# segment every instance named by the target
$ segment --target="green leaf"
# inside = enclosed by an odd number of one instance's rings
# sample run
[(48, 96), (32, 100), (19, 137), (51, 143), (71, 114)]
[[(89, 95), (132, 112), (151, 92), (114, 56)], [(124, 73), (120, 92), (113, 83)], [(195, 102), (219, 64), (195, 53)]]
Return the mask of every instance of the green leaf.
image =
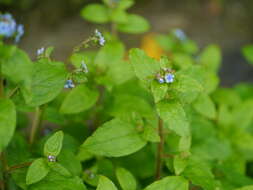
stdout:
[(32, 73), (33, 65), (27, 54), (23, 51), (17, 48), (13, 49), (12, 54), (5, 59), (1, 60), (2, 64), (1, 65), (1, 71), (4, 76), (8, 79), (15, 83), (19, 83), (23, 84), (25, 82), (30, 79)]
[(216, 117), (216, 110), (214, 102), (213, 102), (209, 96), (203, 93), (196, 99), (196, 100), (193, 104), (194, 109), (199, 113), (206, 117), (210, 119), (215, 119)]
[(117, 190), (117, 188), (113, 183), (111, 180), (104, 176), (100, 176), (99, 178), (99, 182), (97, 187), (96, 190)]
[(121, 9), (125, 10), (126, 9), (130, 8), (134, 3), (134, 1), (132, 0), (120, 0), (118, 3), (118, 8)]
[(187, 75), (179, 73), (176, 73), (175, 76), (175, 82), (174, 82), (170, 85), (169, 86), (168, 94), (172, 96), (173, 97), (178, 98), (181, 102), (185, 104), (193, 102), (203, 90), (203, 88), (201, 84), (198, 81), (191, 77)]
[(107, 7), (101, 4), (90, 4), (86, 6), (81, 10), (81, 16), (85, 19), (91, 22), (97, 23), (100, 24), (105, 23), (109, 21), (109, 11)]
[(160, 101), (165, 98), (166, 94), (167, 94), (168, 86), (167, 84), (161, 84), (156, 81), (152, 81), (151, 86), (151, 91), (153, 95), (155, 102), (156, 103)]
[(64, 167), (60, 164), (56, 162), (48, 162), (48, 165), (52, 171), (54, 171), (66, 177), (69, 177), (73, 175)]
[(28, 169), (28, 171), (26, 177), (26, 184), (29, 185), (33, 184), (34, 183), (38, 182), (44, 178), (48, 174), (49, 170), (49, 168), (47, 164), (45, 159), (44, 158), (40, 158), (33, 161), (33, 162)]
[(14, 133), (16, 126), (16, 113), (15, 106), (11, 100), (9, 99), (0, 99), (0, 140), (0, 152), (2, 152), (4, 148), (8, 145)]
[(155, 78), (155, 76), (160, 69), (159, 62), (147, 56), (144, 51), (136, 48), (135, 48), (131, 50), (130, 51), (130, 61), (134, 69), (136, 76), (140, 79), (145, 81), (146, 80)]
[(121, 186), (123, 190), (135, 190), (137, 186), (136, 180), (132, 174), (127, 170), (124, 168), (117, 168), (116, 171), (116, 175), (120, 185)]
[(193, 159), (191, 158), (188, 163), (187, 167), (184, 170), (182, 174), (182, 175), (188, 179), (193, 183), (191, 184), (197, 185), (201, 187), (205, 190), (214, 190), (217, 186), (216, 182), (214, 178), (214, 175), (212, 174), (210, 166), (206, 163), (198, 159)]
[(200, 56), (200, 63), (204, 65), (209, 69), (212, 71), (217, 72), (219, 70), (221, 63), (222, 59), (221, 55), (221, 51), (219, 47), (216, 45), (208, 45), (203, 51)]
[(127, 14), (127, 22), (125, 23), (119, 24), (117, 25), (117, 29), (121, 32), (135, 34), (143, 33), (149, 30), (150, 26), (147, 20), (144, 18), (138, 15), (133, 14), (129, 14), (128, 16)]
[(57, 131), (59, 132), (55, 132), (51, 137), (49, 137), (44, 146), (44, 155), (47, 156), (51, 155), (52, 156), (58, 156), (61, 150), (62, 146), (63, 137), (64, 135), (62, 131)]
[(188, 159), (183, 157), (179, 155), (176, 155), (173, 160), (173, 164), (175, 172), (176, 175), (180, 175), (183, 171), (187, 165), (188, 161)]
[(52, 100), (60, 93), (64, 86), (66, 79), (67, 74), (66, 71), (64, 64), (61, 62), (52, 62), (46, 59), (41, 59), (41, 60), (35, 63), (34, 66), (31, 83), (21, 88), (22, 92), (27, 104), (31, 106), (38, 106), (49, 102)]
[(166, 124), (165, 126), (168, 126), (171, 130), (175, 131), (178, 135), (183, 136), (189, 136), (190, 132), (189, 127), (189, 123), (186, 117), (186, 115), (183, 108), (181, 104), (175, 101), (162, 101), (157, 104), (157, 108), (159, 116), (161, 117)]
[(85, 141), (81, 147), (82, 148), (86, 149), (93, 154), (98, 155), (100, 155), (110, 157), (118, 157), (128, 155), (133, 153), (144, 147), (146, 143), (141, 137), (138, 133), (134, 126), (118, 119), (114, 119), (108, 122), (107, 122), (100, 127)]
[(253, 45), (247, 45), (242, 48), (242, 52), (247, 61), (251, 64), (253, 64)]
[(153, 183), (144, 189), (145, 190), (188, 190), (189, 186), (188, 181), (182, 177), (180, 176), (168, 176), (170, 177), (166, 177)]
[(98, 98), (98, 92), (94, 90), (89, 89), (86, 85), (78, 85), (78, 86), (71, 90), (69, 93), (65, 98), (60, 108), (60, 112), (64, 114), (73, 114), (81, 112), (86, 110), (92, 107), (96, 102)]
[(236, 190), (253, 190), (253, 185), (248, 185), (250, 186), (246, 186), (239, 188), (234, 189)]
[(111, 20), (116, 23), (123, 23), (127, 22), (128, 18), (127, 16), (128, 16), (126, 12), (124, 10), (117, 8), (115, 9), (113, 9), (110, 16), (111, 16)]
[(37, 183), (33, 184), (29, 186), (28, 190), (87, 190), (87, 189), (82, 181), (83, 180), (76, 176), (74, 177), (65, 177), (61, 175), (56, 172), (52, 171), (50, 171), (46, 177), (42, 180)]

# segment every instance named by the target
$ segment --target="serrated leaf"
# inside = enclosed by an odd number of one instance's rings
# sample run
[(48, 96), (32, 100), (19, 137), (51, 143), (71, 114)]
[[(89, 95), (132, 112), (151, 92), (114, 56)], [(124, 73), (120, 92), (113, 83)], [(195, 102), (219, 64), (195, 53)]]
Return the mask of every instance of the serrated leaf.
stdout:
[(85, 85), (78, 85), (78, 86), (71, 90), (67, 96), (65, 98), (60, 108), (60, 112), (64, 114), (73, 114), (81, 112), (86, 110), (93, 106), (96, 102), (98, 98), (98, 93), (96, 90), (92, 90), (90, 89)]
[(85, 19), (92, 22), (101, 24), (109, 21), (109, 11), (107, 7), (101, 4), (90, 4), (86, 6), (81, 10), (81, 16)]
[(190, 132), (189, 127), (189, 123), (186, 117), (186, 115), (183, 108), (181, 104), (175, 101), (162, 101), (157, 104), (157, 108), (159, 116), (161, 117), (166, 124), (165, 126), (168, 126), (171, 130), (175, 131), (178, 135), (183, 136), (189, 136)]
[(189, 186), (188, 181), (182, 177), (180, 176), (168, 176), (170, 177), (166, 177), (153, 183), (144, 189), (145, 190), (188, 190)]
[(60, 93), (64, 86), (66, 79), (67, 73), (64, 64), (61, 62), (52, 62), (46, 59), (42, 59), (35, 63), (34, 62), (34, 67), (32, 77), (32, 79), (29, 84), (27, 84), (21, 88), (22, 92), (27, 104), (29, 104), (29, 106), (38, 106), (49, 102), (52, 100)]
[(135, 190), (137, 186), (136, 180), (132, 174), (127, 170), (124, 168), (117, 168), (116, 171), (116, 175), (120, 185), (121, 186), (123, 190)]
[(214, 102), (212, 101), (210, 97), (206, 94), (202, 93), (196, 100), (193, 104), (194, 109), (199, 113), (206, 117), (210, 119), (215, 119), (216, 117), (216, 110)]
[(44, 146), (44, 155), (47, 156), (51, 155), (52, 156), (58, 156), (61, 150), (62, 146), (63, 137), (64, 135), (62, 131), (57, 131), (59, 132), (55, 132), (51, 137), (49, 137)]
[(166, 94), (167, 94), (168, 86), (167, 84), (161, 84), (156, 81), (152, 81), (151, 86), (151, 91), (153, 95), (154, 99), (156, 103), (165, 98)]
[(28, 171), (26, 177), (26, 184), (28, 185), (32, 185), (30, 184), (36, 183), (41, 180), (47, 175), (49, 171), (49, 167), (48, 167), (45, 159), (44, 158), (40, 158), (33, 161), (33, 162), (28, 169)]
[(147, 20), (141, 16), (133, 14), (128, 14), (127, 17), (127, 22), (120, 24), (117, 25), (117, 29), (121, 32), (135, 34), (143, 33), (149, 30), (150, 26)]
[(118, 157), (128, 155), (133, 153), (145, 146), (146, 142), (146, 141), (142, 139), (140, 135), (132, 124), (122, 121), (118, 119), (114, 119), (112, 120), (107, 122), (100, 127), (82, 144), (81, 148), (83, 148), (96, 155), (100, 155), (110, 157)]
[(131, 50), (129, 55), (130, 57), (130, 61), (133, 66), (135, 73), (138, 78), (142, 80), (148, 80), (155, 78), (155, 76), (160, 69), (159, 62), (154, 59), (151, 58), (146, 55), (145, 52), (139, 49), (136, 48)]
[(96, 190), (117, 190), (117, 188), (110, 179), (104, 176), (100, 176), (99, 178), (99, 182), (97, 187)]
[(16, 111), (15, 106), (11, 100), (9, 99), (0, 99), (0, 140), (0, 152), (2, 152), (4, 148), (8, 145), (14, 133), (16, 126)]

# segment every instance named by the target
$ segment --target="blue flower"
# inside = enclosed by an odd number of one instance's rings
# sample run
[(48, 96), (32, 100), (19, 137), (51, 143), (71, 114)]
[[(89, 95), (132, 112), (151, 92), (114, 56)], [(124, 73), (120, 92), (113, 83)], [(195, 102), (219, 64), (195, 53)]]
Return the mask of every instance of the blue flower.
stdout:
[(15, 21), (10, 14), (6, 13), (8, 14), (4, 14), (0, 15), (0, 36), (7, 37), (11, 37), (15, 34), (16, 30), (16, 23)]
[(183, 41), (187, 39), (187, 37), (184, 32), (184, 31), (180, 29), (176, 29), (174, 32), (174, 35), (179, 39)]
[(100, 32), (96, 29), (95, 31), (95, 35), (98, 39), (99, 44), (102, 46), (104, 46), (105, 42), (106, 42), (104, 37), (101, 32)]
[(20, 23), (17, 27), (17, 32), (16, 30), (17, 33), (15, 37), (15, 41), (16, 43), (19, 42), (21, 37), (23, 36), (24, 32), (24, 26), (21, 24)]
[(75, 86), (75, 85), (71, 79), (68, 79), (65, 84), (64, 87), (64, 88), (68, 89), (69, 88), (74, 88)]
[(41, 48), (37, 50), (37, 56), (39, 56), (43, 54), (45, 50), (44, 46), (43, 48), (42, 46)]
[(162, 78), (158, 78), (157, 81), (161, 84), (162, 84), (166, 81)]
[(165, 82), (167, 83), (171, 83), (174, 82), (174, 75), (170, 73), (166, 74), (164, 78), (165, 78)]

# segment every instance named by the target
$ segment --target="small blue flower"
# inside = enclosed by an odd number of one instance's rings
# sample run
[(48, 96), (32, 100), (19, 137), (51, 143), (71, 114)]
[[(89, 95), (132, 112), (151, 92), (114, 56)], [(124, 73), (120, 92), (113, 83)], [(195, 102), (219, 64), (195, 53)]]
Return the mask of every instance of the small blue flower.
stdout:
[(183, 41), (187, 39), (187, 37), (183, 30), (179, 29), (177, 29), (174, 31), (174, 35), (179, 39)]
[(0, 36), (7, 37), (11, 37), (15, 34), (16, 30), (16, 23), (15, 21), (10, 14), (6, 13), (8, 14), (4, 14), (0, 15)]
[(44, 46), (43, 48), (42, 46), (41, 48), (37, 50), (37, 56), (39, 56), (43, 54), (45, 50)]
[(98, 39), (99, 44), (102, 46), (104, 46), (105, 42), (106, 42), (104, 37), (101, 32), (100, 32), (96, 29), (95, 31), (95, 35)]
[(157, 81), (161, 84), (162, 84), (166, 81), (162, 78), (158, 78)]
[(86, 73), (90, 72), (88, 70), (88, 68), (84, 61), (81, 62), (81, 67), (82, 71), (84, 71)]
[(21, 37), (23, 36), (24, 32), (24, 26), (21, 24), (20, 23), (17, 27), (17, 32), (16, 30), (17, 33), (15, 37), (15, 41), (16, 43), (19, 42)]
[(64, 88), (69, 89), (70, 88), (74, 88), (75, 86), (75, 85), (71, 79), (68, 79), (65, 84), (64, 87)]
[(170, 73), (166, 74), (164, 78), (165, 78), (165, 82), (167, 83), (171, 83), (174, 82), (174, 75)]

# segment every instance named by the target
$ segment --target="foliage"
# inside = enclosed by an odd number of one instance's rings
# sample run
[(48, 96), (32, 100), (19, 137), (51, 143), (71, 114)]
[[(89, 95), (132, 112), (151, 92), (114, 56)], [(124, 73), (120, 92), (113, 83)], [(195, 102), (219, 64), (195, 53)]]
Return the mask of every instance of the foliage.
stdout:
[[(253, 183), (252, 175), (253, 147), (253, 84), (240, 83), (230, 88), (219, 87), (218, 72), (222, 61), (221, 50), (217, 45), (212, 44), (200, 50), (195, 42), (191, 40), (178, 28), (165, 35), (155, 35), (155, 41), (162, 50), (163, 54), (158, 60), (150, 57), (142, 49), (134, 48), (128, 52), (115, 31), (131, 33), (141, 33), (147, 31), (149, 26), (144, 18), (125, 11), (133, 5), (133, 0), (104, 0), (102, 4), (91, 4), (83, 8), (81, 15), (89, 21), (101, 24), (111, 22), (113, 35), (108, 33), (105, 38), (98, 30), (74, 49), (66, 64), (52, 59), (53, 47), (42, 48), (37, 51), (38, 57), (33, 62), (26, 53), (16, 46), (5, 43), (3, 38), (0, 47), (0, 149), (1, 155), (0, 174), (0, 188), (5, 189), (44, 190), (95, 190), (140, 190), (229, 190), (252, 189)], [(250, 48), (242, 49), (247, 59), (251, 61)], [(102, 47), (86, 49), (93, 45)]]

